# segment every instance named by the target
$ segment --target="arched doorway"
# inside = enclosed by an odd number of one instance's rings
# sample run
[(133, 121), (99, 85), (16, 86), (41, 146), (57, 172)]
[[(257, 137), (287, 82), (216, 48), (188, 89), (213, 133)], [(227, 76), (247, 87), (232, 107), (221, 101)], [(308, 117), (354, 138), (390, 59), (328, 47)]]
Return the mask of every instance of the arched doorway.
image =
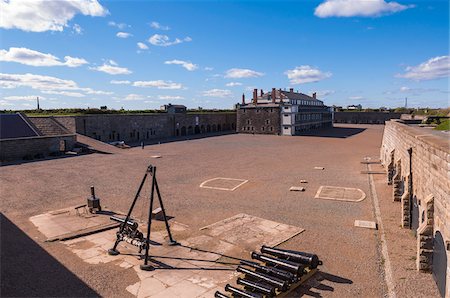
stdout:
[(190, 135), (194, 134), (193, 133), (193, 127), (191, 126), (189, 126), (187, 130), (187, 134)]
[(186, 128), (184, 125), (181, 129), (181, 136), (186, 136)]
[(207, 130), (206, 130), (208, 133), (211, 132), (211, 125), (208, 124), (207, 126)]
[(194, 133), (197, 134), (201, 133), (200, 132), (200, 128), (197, 124), (194, 129)]

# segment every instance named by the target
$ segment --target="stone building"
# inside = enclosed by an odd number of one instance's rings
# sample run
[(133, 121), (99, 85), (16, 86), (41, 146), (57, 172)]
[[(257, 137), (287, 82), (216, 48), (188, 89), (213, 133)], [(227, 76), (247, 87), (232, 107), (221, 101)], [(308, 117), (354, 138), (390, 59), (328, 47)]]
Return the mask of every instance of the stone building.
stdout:
[(444, 297), (450, 297), (450, 176), (450, 148), (448, 140), (448, 135), (444, 132), (436, 131), (406, 124), (400, 120), (392, 120), (386, 122), (381, 150), (381, 161), (387, 172), (387, 183), (393, 186), (392, 195), (392, 201), (398, 202), (399, 216), (399, 221), (402, 227), (413, 230), (417, 238), (416, 257), (417, 270), (425, 272), (431, 272), (437, 284), (440, 294)]
[(324, 105), (322, 101), (318, 100), (315, 93), (311, 96), (302, 93), (296, 92), (291, 88), (289, 91), (277, 90), (273, 87), (271, 92), (265, 94), (262, 89), (258, 97), (258, 90), (254, 88), (252, 101), (246, 104), (244, 94), (242, 100), (242, 104), (237, 105), (237, 131), (243, 133), (269, 134), (290, 135), (297, 135), (308, 130), (332, 126), (332, 113), (331, 109)]

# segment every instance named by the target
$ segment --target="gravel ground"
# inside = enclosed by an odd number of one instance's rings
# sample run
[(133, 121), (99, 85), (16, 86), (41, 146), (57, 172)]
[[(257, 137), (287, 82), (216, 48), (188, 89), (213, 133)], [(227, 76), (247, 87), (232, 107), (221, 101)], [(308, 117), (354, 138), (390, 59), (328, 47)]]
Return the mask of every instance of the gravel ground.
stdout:
[[(386, 293), (377, 231), (353, 227), (354, 219), (375, 221), (370, 197), (358, 203), (313, 199), (317, 189), (322, 185), (360, 188), (369, 196), (368, 176), (359, 172), (366, 167), (360, 163), (365, 156), (379, 156), (383, 127), (378, 125), (340, 125), (334, 129), (321, 132), (319, 136), (284, 137), (280, 136), (236, 134), (176, 142), (122, 150), (120, 154), (95, 154), (4, 166), (0, 168), (2, 227), (2, 296), (92, 296), (125, 297), (130, 295), (124, 288), (138, 280), (135, 272), (120, 270), (115, 265), (89, 265), (84, 263), (59, 243), (43, 243), (44, 238), (29, 221), (28, 217), (48, 211), (84, 203), (89, 194), (89, 186), (94, 185), (103, 205), (118, 211), (127, 210), (148, 164), (156, 164), (158, 180), (167, 211), (177, 221), (188, 225), (190, 230), (174, 237), (186, 237), (199, 234), (199, 228), (240, 213), (244, 213), (306, 229), (303, 233), (284, 243), (283, 247), (317, 253), (324, 263), (320, 275), (295, 294), (302, 295), (347, 297), (351, 296), (380, 297)], [(376, 180), (383, 214), (392, 220), (386, 220), (389, 251), (392, 256), (398, 296), (408, 296), (413, 293), (431, 293), (433, 285), (429, 275), (420, 274), (413, 270), (397, 271), (397, 267), (412, 268), (415, 245), (414, 236), (407, 231), (398, 229), (400, 209), (387, 206), (392, 201), (384, 181)], [(201, 182), (216, 177), (248, 179), (247, 183), (232, 192), (200, 188)], [(29, 246), (34, 247), (35, 255), (45, 256), (37, 262), (35, 257), (25, 254)], [(145, 204), (138, 204), (135, 217), (145, 216)], [(306, 192), (289, 192), (290, 186), (305, 186)], [(420, 287), (418, 282), (427, 284), (424, 291), (416, 292), (413, 287)], [(50, 263), (57, 269), (43, 270), (45, 264)], [(51, 271), (46, 281), (41, 281), (46, 271)], [(309, 183), (300, 185), (300, 179), (306, 179)], [(153, 160), (152, 155), (162, 155)], [(325, 170), (313, 170), (317, 166)]]

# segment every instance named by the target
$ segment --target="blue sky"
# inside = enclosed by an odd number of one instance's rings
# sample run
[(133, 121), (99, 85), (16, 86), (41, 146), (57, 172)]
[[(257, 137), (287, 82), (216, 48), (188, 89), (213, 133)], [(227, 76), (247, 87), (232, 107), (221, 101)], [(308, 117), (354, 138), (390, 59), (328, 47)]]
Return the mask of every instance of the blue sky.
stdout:
[(332, 0), (324, 1), (221, 1), (176, 2), (170, 1), (108, 1), (80, 0), (75, 2), (30, 0), (11, 0), (0, 4), (3, 15), (0, 21), (0, 86), (1, 90), (0, 109), (21, 109), (34, 108), (36, 95), (41, 97), (41, 108), (92, 107), (106, 106), (117, 109), (151, 109), (170, 102), (184, 104), (191, 108), (230, 108), (239, 101), (243, 92), (249, 99), (253, 89), (293, 88), (307, 94), (314, 92), (328, 105), (361, 104), (365, 107), (402, 107), (406, 96), (410, 107), (449, 107), (449, 1), (435, 1)]

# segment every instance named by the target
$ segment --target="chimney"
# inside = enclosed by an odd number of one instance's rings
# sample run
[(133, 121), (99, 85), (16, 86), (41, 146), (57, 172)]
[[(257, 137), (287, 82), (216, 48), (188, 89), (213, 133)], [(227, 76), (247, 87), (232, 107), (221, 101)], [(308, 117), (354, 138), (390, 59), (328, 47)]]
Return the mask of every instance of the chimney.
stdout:
[(316, 99), (317, 95), (315, 91), (312, 95), (313, 98)]
[(39, 97), (37, 97), (37, 110), (40, 110)]
[(254, 89), (253, 94), (253, 102), (256, 106), (257, 102), (257, 95), (258, 89)]
[(261, 89), (260, 92), (260, 93), (261, 98), (264, 94), (263, 89)]
[(294, 93), (294, 88), (290, 88), (290, 93)]
[(243, 92), (242, 97), (242, 105), (245, 105), (245, 95)]

